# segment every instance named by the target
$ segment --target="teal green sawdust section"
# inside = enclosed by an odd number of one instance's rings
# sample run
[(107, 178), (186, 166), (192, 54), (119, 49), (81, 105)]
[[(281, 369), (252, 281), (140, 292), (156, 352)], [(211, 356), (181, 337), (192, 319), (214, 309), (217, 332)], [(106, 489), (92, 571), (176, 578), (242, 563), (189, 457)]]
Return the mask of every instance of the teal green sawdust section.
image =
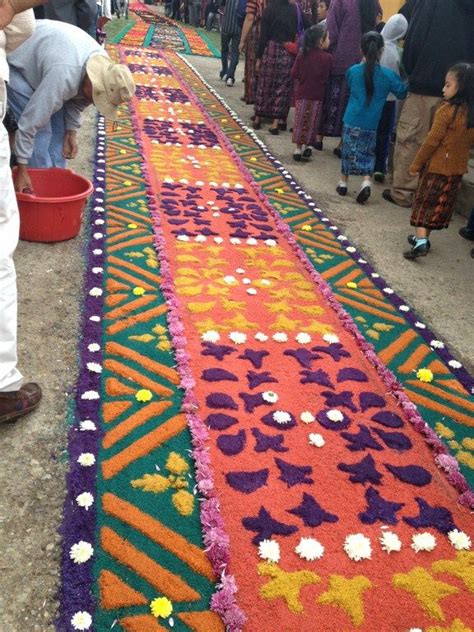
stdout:
[[(199, 497), (196, 492), (189, 430), (185, 424), (158, 441), (154, 439), (156, 432), (173, 424), (175, 419), (184, 418), (180, 412), (182, 397), (167, 325), (165, 302), (159, 286), (160, 272), (153, 241), (153, 234), (140, 164), (142, 159), (134, 140), (128, 113), (125, 109), (119, 127), (108, 131), (106, 144), (107, 264), (105, 270), (106, 301), (103, 322), (102, 427), (105, 435), (97, 460), (102, 466), (97, 483), (97, 528), (95, 541), (94, 592), (97, 602), (93, 625), (97, 631), (126, 629), (121, 622), (128, 617), (151, 616), (149, 604), (154, 598), (167, 595), (173, 603), (172, 618), (158, 621), (163, 628), (182, 632), (191, 630), (179, 617), (180, 612), (204, 612), (209, 610), (210, 598), (214, 590), (213, 578), (192, 568), (182, 553), (194, 545), (204, 555), (199, 514)], [(144, 526), (143, 515), (169, 530), (170, 536), (165, 542), (152, 539)], [(176, 579), (184, 584), (193, 598), (172, 598), (165, 588)], [(147, 574), (147, 559), (167, 572), (164, 591), (157, 588), (159, 573)], [(139, 391), (150, 393), (151, 401), (138, 402), (136, 396)], [(161, 403), (167, 406), (163, 411), (151, 415), (146, 412)], [(110, 586), (110, 578), (121, 583), (122, 589), (114, 592)], [(124, 606), (120, 600), (131, 594), (131, 602)], [(125, 508), (121, 515), (112, 515), (120, 507)], [(127, 558), (129, 549), (140, 553)], [(172, 543), (180, 539), (181, 544), (173, 550)], [(120, 542), (119, 548), (114, 548), (114, 541)]]
[[(351, 246), (346, 242), (342, 244), (331, 229), (330, 221), (323, 222), (288, 184), (292, 179), (291, 175), (286, 179), (271, 161), (230, 115), (223, 105), (213, 96), (192, 70), (183, 61), (169, 55), (168, 59), (179, 71), (209, 114), (227, 137), (236, 152), (271, 203), (291, 229), (295, 237), (316, 269), (329, 284), (337, 299), (353, 318), (362, 334), (374, 347), (381, 360), (396, 376), (404, 387), (407, 395), (416, 405), (424, 420), (443, 438), (460, 464), (462, 472), (470, 484), (474, 487), (474, 403), (472, 399), (448, 368), (406, 319), (403, 312), (392, 305), (385, 294), (373, 283), (373, 279), (352, 258), (346, 248)], [(433, 373), (433, 383), (423, 384), (415, 377), (418, 368), (429, 368)]]
[(110, 42), (116, 44), (120, 42), (123, 38), (131, 29), (135, 25), (135, 20), (121, 20), (115, 20), (108, 22), (105, 26), (105, 31)]

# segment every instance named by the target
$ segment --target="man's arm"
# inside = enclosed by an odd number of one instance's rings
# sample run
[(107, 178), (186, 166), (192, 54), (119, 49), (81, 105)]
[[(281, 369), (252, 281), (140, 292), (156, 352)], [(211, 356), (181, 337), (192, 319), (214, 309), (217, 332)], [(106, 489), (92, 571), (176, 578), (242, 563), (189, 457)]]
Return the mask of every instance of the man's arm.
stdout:
[(31, 8), (45, 4), (46, 0), (0, 0), (0, 28), (2, 29), (9, 25), (15, 15)]

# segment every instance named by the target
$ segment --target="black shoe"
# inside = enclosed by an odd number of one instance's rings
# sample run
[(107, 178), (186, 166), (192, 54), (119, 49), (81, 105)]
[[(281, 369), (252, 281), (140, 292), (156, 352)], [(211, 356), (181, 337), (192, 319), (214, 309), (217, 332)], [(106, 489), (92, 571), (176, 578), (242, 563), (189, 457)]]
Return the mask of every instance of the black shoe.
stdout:
[(333, 150), (333, 154), (340, 158), (342, 157), (342, 152), (340, 148), (338, 147), (337, 147)]
[(259, 121), (254, 121), (252, 125), (253, 129), (257, 130), (261, 129), (261, 122)]
[(348, 188), (345, 186), (338, 185), (336, 189), (336, 192), (341, 196), (346, 196)]
[(275, 135), (279, 135), (279, 129), (278, 127), (274, 128), (275, 127), (270, 127), (268, 131), (269, 131), (270, 134)]
[(286, 121), (285, 123), (280, 122), (278, 125), (278, 129), (282, 131), (286, 131), (287, 129), (287, 125)]
[(409, 205), (399, 204), (393, 197), (390, 189), (385, 189), (382, 194), (382, 197), (387, 201), (393, 204), (404, 208), (409, 208), (410, 206)]
[(312, 155), (312, 150), (310, 147), (306, 147), (302, 154), (303, 157), (306, 158), (310, 158)]
[(321, 142), (316, 142), (313, 144), (313, 148), (318, 151), (322, 151), (323, 149), (323, 142), (319, 141)]
[[(416, 235), (410, 234), (412, 235), (408, 235), (407, 240), (409, 244), (413, 247), (416, 245), (416, 241), (417, 241)], [(427, 244), (428, 251), (430, 250), (431, 244), (429, 240), (428, 239)]]
[(370, 185), (365, 185), (360, 191), (356, 199), (356, 202), (360, 204), (365, 204), (365, 203), (370, 197), (371, 193), (371, 189)]
[(227, 71), (225, 71), (221, 70), (219, 74), (220, 81), (221, 80), (225, 80), (226, 75)]
[(474, 248), (472, 249), (471, 250), (470, 254), (472, 259), (473, 257), (474, 259)]
[(474, 241), (474, 230), (469, 230), (468, 228), (464, 227), (458, 231), (461, 236), (465, 239), (469, 240), (470, 241)]
[(298, 162), (300, 162), (302, 159), (302, 154), (300, 153), (295, 152), (293, 155), (293, 159)]
[(427, 242), (425, 244), (413, 247), (409, 250), (403, 253), (404, 258), (409, 260), (413, 260), (420, 257), (426, 256), (429, 251), (429, 247)]
[(385, 174), (382, 172), (375, 172), (374, 175), (374, 179), (376, 182), (383, 183), (385, 180)]

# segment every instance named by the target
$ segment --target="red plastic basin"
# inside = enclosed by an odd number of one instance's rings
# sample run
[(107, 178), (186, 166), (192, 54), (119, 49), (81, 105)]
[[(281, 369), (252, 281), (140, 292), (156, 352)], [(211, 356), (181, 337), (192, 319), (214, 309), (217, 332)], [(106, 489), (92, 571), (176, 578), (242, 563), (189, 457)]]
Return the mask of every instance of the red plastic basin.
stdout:
[[(82, 214), (88, 197), (93, 192), (93, 185), (88, 179), (67, 169), (55, 168), (48, 169), (27, 169), (33, 185), (34, 195), (16, 192), (20, 215), (20, 239), (35, 242), (55, 242), (67, 240), (76, 236), (80, 230)], [(15, 178), (15, 169), (13, 176)]]

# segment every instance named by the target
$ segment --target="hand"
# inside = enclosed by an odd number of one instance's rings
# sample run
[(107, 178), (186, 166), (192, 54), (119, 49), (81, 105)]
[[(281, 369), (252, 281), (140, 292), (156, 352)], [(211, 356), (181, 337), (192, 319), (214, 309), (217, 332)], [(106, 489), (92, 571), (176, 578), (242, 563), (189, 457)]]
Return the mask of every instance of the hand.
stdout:
[(11, 21), (15, 15), (15, 10), (9, 0), (0, 0), (0, 28), (2, 29), (10, 24)]
[(257, 75), (260, 71), (261, 67), (261, 59), (257, 59), (255, 67), (255, 71)]
[(243, 53), (245, 48), (245, 41), (241, 40), (239, 44), (239, 53)]
[(17, 166), (15, 179), (14, 182), (15, 191), (30, 194), (34, 194), (31, 180), (27, 170), (27, 165), (22, 164), (18, 164)]
[(72, 159), (76, 157), (78, 152), (77, 131), (67, 131), (64, 137), (63, 148), (63, 157), (67, 159)]

